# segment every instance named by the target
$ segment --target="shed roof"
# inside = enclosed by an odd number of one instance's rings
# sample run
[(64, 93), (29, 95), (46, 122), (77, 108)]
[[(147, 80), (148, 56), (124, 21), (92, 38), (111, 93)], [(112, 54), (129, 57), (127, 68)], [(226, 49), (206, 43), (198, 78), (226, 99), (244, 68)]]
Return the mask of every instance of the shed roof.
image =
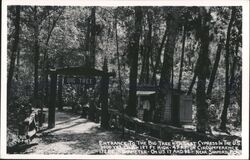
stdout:
[(139, 95), (151, 95), (157, 93), (154, 91), (137, 91), (136, 94)]
[[(137, 86), (137, 93), (138, 91), (153, 92), (159, 92), (160, 88), (159, 86), (155, 86), (151, 85), (153, 86), (147, 85), (143, 86), (142, 84), (141, 86)], [(168, 90), (172, 93), (177, 94), (184, 94), (185, 92), (185, 91), (173, 88), (170, 87)]]

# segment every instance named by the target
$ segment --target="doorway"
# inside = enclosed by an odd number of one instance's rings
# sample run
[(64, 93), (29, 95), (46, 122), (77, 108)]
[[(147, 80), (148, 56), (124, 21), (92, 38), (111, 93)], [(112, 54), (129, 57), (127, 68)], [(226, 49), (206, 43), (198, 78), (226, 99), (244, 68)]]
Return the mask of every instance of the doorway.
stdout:
[(172, 121), (173, 125), (177, 125), (178, 126), (180, 122), (179, 109), (180, 111), (180, 96), (178, 95), (172, 95)]

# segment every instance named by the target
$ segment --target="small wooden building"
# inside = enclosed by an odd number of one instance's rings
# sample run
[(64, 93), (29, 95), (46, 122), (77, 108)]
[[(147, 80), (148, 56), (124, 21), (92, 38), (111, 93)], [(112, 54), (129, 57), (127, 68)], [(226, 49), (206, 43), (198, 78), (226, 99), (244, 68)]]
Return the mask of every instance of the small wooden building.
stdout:
[(148, 90), (144, 91), (137, 91), (137, 96), (138, 98), (137, 103), (138, 101), (137, 108), (137, 117), (142, 120), (147, 121), (154, 121), (155, 111), (155, 105), (156, 95), (156, 91), (153, 91)]
[[(183, 91), (179, 91), (175, 89), (170, 89), (166, 97), (166, 101), (165, 106), (160, 106), (159, 102), (158, 104), (158, 99), (159, 89), (156, 87), (143, 86), (139, 86), (137, 90), (137, 104), (138, 102), (137, 109), (137, 117), (145, 121), (148, 121), (160, 123), (167, 123), (175, 125), (183, 124), (192, 123), (192, 113), (193, 115), (192, 106), (192, 96), (188, 95), (186, 95)], [(150, 107), (147, 107), (148, 104), (150, 104)]]

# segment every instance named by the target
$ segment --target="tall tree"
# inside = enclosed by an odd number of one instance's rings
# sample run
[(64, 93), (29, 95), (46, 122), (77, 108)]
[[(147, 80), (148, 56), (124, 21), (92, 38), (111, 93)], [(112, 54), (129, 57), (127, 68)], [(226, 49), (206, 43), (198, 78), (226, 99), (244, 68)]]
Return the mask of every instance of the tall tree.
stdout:
[[(58, 97), (57, 96), (58, 100), (58, 104), (57, 105), (59, 110), (63, 110), (63, 102), (62, 97), (63, 85), (63, 81), (62, 76), (59, 76), (58, 79), (58, 95), (57, 93)], [(64, 66), (63, 61), (63, 57), (61, 54), (58, 60), (59, 61), (58, 64), (60, 65), (57, 65), (61, 68)]]
[[(172, 69), (172, 63), (174, 52), (176, 40), (177, 32), (177, 28), (178, 20), (179, 16), (177, 10), (172, 12), (171, 11), (171, 16), (169, 16), (168, 21), (169, 19), (168, 25), (169, 27), (167, 35), (168, 38), (166, 43), (165, 45), (164, 56), (163, 65), (161, 71), (161, 75), (160, 82), (159, 87), (160, 85), (161, 91), (160, 92), (164, 95), (166, 94), (170, 86), (170, 81)], [(167, 8), (166, 9), (167, 11)]]
[(192, 93), (193, 87), (195, 83), (197, 78), (196, 67), (198, 65), (196, 65), (194, 70), (194, 74), (190, 85), (188, 90), (187, 95), (190, 95)]
[[(165, 107), (168, 100), (168, 98), (167, 94), (169, 93), (169, 89), (171, 88), (171, 76), (173, 65), (173, 58), (175, 49), (176, 39), (178, 33), (177, 31), (179, 19), (179, 13), (178, 9), (170, 10), (168, 10), (170, 8), (165, 8), (166, 10), (165, 10), (168, 16), (168, 27), (167, 40), (165, 44), (164, 54), (163, 63), (161, 71), (160, 83), (159, 84), (160, 89), (159, 94), (159, 104), (161, 107)], [(169, 111), (167, 117), (168, 118), (167, 120), (168, 122), (171, 118), (171, 114)]]
[(19, 73), (20, 63), (20, 48), (18, 48), (16, 60), (16, 73), (15, 77), (18, 82), (19, 77)]
[(216, 73), (218, 68), (221, 55), (222, 45), (223, 47), (223, 42), (221, 38), (220, 37), (220, 42), (219, 42), (216, 54), (215, 60), (212, 71), (211, 73), (209, 82), (207, 90), (207, 98), (211, 98), (212, 91), (213, 87), (213, 84), (215, 79)]
[(118, 32), (118, 20), (116, 12), (115, 14), (115, 18), (114, 16), (115, 20), (115, 33), (116, 49), (117, 62), (118, 76), (119, 85), (120, 97), (120, 101), (123, 106), (123, 98), (122, 100), (123, 95), (122, 86), (121, 71), (120, 57), (119, 48)]
[(14, 24), (15, 28), (14, 35), (14, 40), (12, 46), (10, 60), (10, 64), (8, 73), (7, 82), (7, 95), (8, 93), (7, 97), (9, 97), (10, 96), (11, 84), (13, 77), (15, 66), (15, 62), (17, 54), (19, 42), (20, 25), (20, 6), (16, 6), (15, 9), (15, 15)]
[[(242, 42), (241, 42), (242, 37), (241, 36), (242, 32), (242, 28), (241, 23), (239, 23), (238, 30), (235, 47), (234, 57), (233, 66), (231, 71), (230, 88), (231, 92), (236, 96), (236, 100), (239, 106), (239, 113), (238, 111), (239, 119), (239, 123), (241, 122), (242, 116), (242, 97), (241, 84), (242, 86), (241, 75), (242, 73), (241, 68), (242, 64), (241, 59), (239, 53), (239, 47), (240, 47)], [(237, 73), (236, 71), (237, 67), (240, 72), (241, 73)], [(241, 22), (240, 18), (238, 18), (239, 22)]]
[(103, 71), (106, 72), (106, 75), (102, 76), (101, 83), (102, 83), (101, 88), (101, 127), (106, 128), (104, 129), (108, 129), (109, 128), (109, 124), (108, 122), (109, 118), (108, 111), (108, 93), (109, 81), (109, 77), (107, 76), (108, 70), (107, 61), (106, 57), (104, 58)]
[(197, 132), (205, 133), (207, 129), (208, 125), (207, 120), (208, 120), (207, 109), (206, 96), (205, 92), (206, 88), (206, 78), (208, 77), (209, 73), (209, 60), (208, 56), (209, 52), (208, 53), (209, 47), (209, 21), (210, 15), (206, 8), (204, 7), (199, 8), (200, 25), (200, 29), (198, 30), (198, 34), (200, 38), (201, 44), (201, 48), (197, 62), (197, 76), (198, 78), (196, 95), (197, 111)]
[(129, 83), (129, 99), (127, 111), (127, 114), (131, 116), (135, 116), (136, 114), (136, 97), (137, 83), (137, 79), (138, 61), (139, 44), (141, 32), (142, 20), (143, 15), (142, 14), (142, 10), (140, 6), (136, 6), (138, 7), (135, 7), (135, 30), (133, 34), (132, 35), (130, 44), (129, 49), (130, 66)]
[(178, 86), (178, 90), (181, 90), (181, 83), (183, 68), (183, 64), (184, 58), (185, 46), (186, 32), (186, 28), (184, 23), (183, 28), (182, 43), (182, 51), (181, 55), (180, 70), (179, 75)]
[(96, 47), (96, 14), (95, 16), (96, 12), (96, 7), (92, 7), (91, 10), (91, 32), (90, 43), (91, 41), (90, 48), (90, 67), (94, 68), (95, 67), (95, 63)]
[(39, 29), (38, 10), (36, 5), (33, 10), (34, 16), (33, 14), (34, 21), (33, 25), (34, 33), (34, 49), (33, 47), (34, 53), (34, 99), (37, 100), (38, 100), (38, 72), (40, 52), (39, 49)]
[(149, 84), (149, 62), (150, 56), (152, 49), (152, 21), (153, 17), (152, 12), (150, 8), (147, 8), (147, 16), (148, 30), (146, 36), (145, 40), (144, 38), (145, 43), (145, 47), (142, 48), (146, 48), (143, 50), (142, 59), (143, 59), (142, 70), (140, 80), (142, 84)]
[[(57, 24), (57, 23), (64, 12), (64, 7), (61, 7), (61, 9), (56, 9), (54, 10), (58, 13), (52, 16), (52, 18), (49, 17), (48, 20), (47, 36), (45, 42), (45, 48), (43, 52), (43, 69), (42, 67), (43, 77), (44, 84), (43, 86), (44, 104), (47, 105), (48, 105), (49, 91), (49, 81), (48, 77), (49, 63), (49, 56), (48, 54), (49, 42), (51, 38), (53, 31)], [(61, 78), (59, 76), (59, 82)], [(59, 84), (59, 89), (60, 89), (60, 85)], [(60, 84), (62, 83), (58, 83)]]
[(231, 9), (231, 17), (228, 25), (227, 34), (226, 42), (225, 47), (226, 52), (225, 55), (225, 92), (224, 105), (223, 110), (221, 116), (221, 120), (220, 129), (225, 131), (226, 129), (227, 115), (227, 111), (229, 106), (230, 100), (230, 95), (229, 90), (230, 92), (229, 74), (229, 65), (230, 47), (230, 42), (231, 30), (235, 17), (236, 9), (237, 8), (233, 7)]
[(167, 32), (168, 34), (167, 20), (166, 23), (166, 28), (161, 42), (156, 56), (156, 61), (153, 69), (152, 84), (157, 85), (156, 82), (156, 75), (158, 68), (159, 70), (159, 65), (161, 61), (162, 49), (163, 51), (165, 40), (166, 42)]
[(47, 105), (48, 105), (48, 100), (49, 94), (48, 96), (49, 84), (48, 76), (49, 64), (49, 58), (48, 54), (49, 42), (51, 38), (53, 31), (56, 26), (57, 23), (59, 19), (63, 13), (64, 12), (64, 8), (60, 8), (62, 9), (57, 9), (58, 13), (57, 15), (56, 13), (54, 17), (53, 15), (51, 19), (49, 16), (48, 21), (47, 36), (45, 42), (45, 48), (43, 52), (43, 65), (42, 69), (44, 85), (43, 86), (44, 104)]

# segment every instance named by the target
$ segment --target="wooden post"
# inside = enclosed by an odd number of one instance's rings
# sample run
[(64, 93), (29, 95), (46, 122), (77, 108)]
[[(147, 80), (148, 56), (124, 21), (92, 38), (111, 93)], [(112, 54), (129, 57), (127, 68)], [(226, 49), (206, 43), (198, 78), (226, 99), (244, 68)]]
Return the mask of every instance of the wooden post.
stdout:
[(108, 120), (109, 122), (108, 106), (108, 93), (109, 81), (108, 70), (107, 64), (107, 60), (106, 58), (104, 59), (103, 72), (107, 74), (102, 75), (101, 86), (102, 89), (101, 90), (102, 95), (100, 96), (102, 96), (101, 101), (101, 127), (108, 129), (109, 127)]
[(53, 72), (50, 74), (51, 80), (51, 92), (50, 99), (49, 108), (48, 123), (48, 128), (54, 128), (55, 126), (55, 112), (56, 98), (57, 82), (57, 74)]
[(63, 84), (62, 77), (63, 76), (58, 76), (58, 95), (57, 99), (58, 97), (58, 102), (57, 107), (58, 105), (58, 110), (62, 111), (63, 109), (62, 94), (63, 86), (62, 82)]

